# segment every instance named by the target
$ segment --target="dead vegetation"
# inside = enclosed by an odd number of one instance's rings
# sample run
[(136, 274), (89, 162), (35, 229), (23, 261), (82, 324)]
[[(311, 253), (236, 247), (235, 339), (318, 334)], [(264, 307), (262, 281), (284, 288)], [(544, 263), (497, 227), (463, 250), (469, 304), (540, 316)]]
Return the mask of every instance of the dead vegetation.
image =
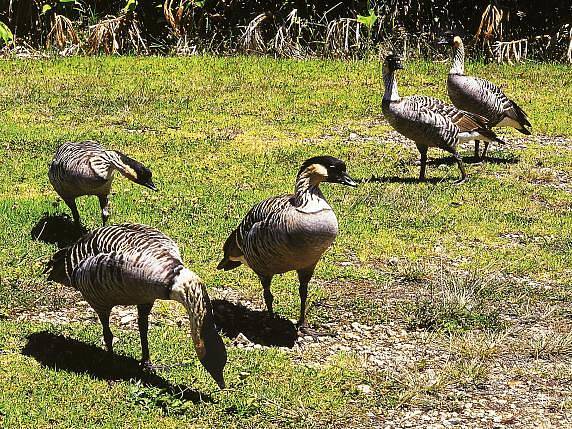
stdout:
[(52, 26), (47, 38), (47, 48), (54, 46), (61, 51), (67, 48), (73, 50), (79, 48), (80, 41), (77, 33), (71, 20), (65, 16), (54, 13), (52, 16)]
[(207, 2), (200, 0), (164, 0), (161, 7), (148, 2), (128, 1), (123, 8), (105, 2), (86, 4), (72, 1), (40, 4), (31, 0), (10, 3), (6, 10), (0, 9), (0, 24), (14, 31), (16, 44), (26, 42), (35, 47), (56, 46), (59, 52), (72, 53), (80, 50), (93, 54), (102, 52), (116, 54), (130, 53), (169, 52), (184, 55), (206, 52), (213, 53), (242, 53), (293, 58), (304, 58), (317, 56), (343, 58), (361, 58), (367, 55), (391, 50), (405, 56), (443, 56), (443, 51), (438, 49), (436, 43), (442, 33), (451, 29), (476, 36), (466, 41), (472, 55), (483, 56), (500, 61), (521, 61), (528, 58), (572, 61), (572, 23), (558, 17), (571, 13), (569, 7), (560, 6), (554, 10), (518, 2), (509, 6), (492, 2), (483, 5), (482, 13), (476, 14), (472, 4), (439, 1), (417, 2), (410, 0), (394, 0), (387, 2), (371, 2), (364, 11), (364, 3), (356, 0), (334, 4), (324, 3), (290, 5), (281, 0), (266, 0), (244, 7), (243, 2)]
[(96, 54), (102, 52), (106, 54), (125, 54), (129, 53), (138, 54), (146, 54), (149, 52), (146, 44), (143, 38), (141, 27), (136, 15), (130, 12), (116, 17), (110, 16), (96, 24), (90, 27), (87, 43), (87, 51), (91, 54)]

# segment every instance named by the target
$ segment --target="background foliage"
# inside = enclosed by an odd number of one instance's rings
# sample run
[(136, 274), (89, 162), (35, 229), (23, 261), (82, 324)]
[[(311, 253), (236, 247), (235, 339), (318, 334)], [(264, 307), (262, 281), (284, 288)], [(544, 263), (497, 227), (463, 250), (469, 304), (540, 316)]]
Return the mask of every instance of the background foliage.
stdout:
[[(480, 48), (472, 50), (475, 56), (493, 56), (492, 43), (505, 40), (526, 39), (530, 45), (529, 56), (541, 59), (570, 59), (572, 28), (572, 2), (560, 0), (534, 2), (514, 0), (491, 1), (431, 0), (418, 1), (406, 0), (358, 0), (309, 2), (298, 0), (167, 0), (163, 1), (113, 0), (0, 0), (0, 19), (14, 35), (14, 42), (27, 45), (32, 48), (54, 48), (65, 54), (80, 52), (93, 53), (168, 53), (191, 54), (199, 52), (268, 54), (281, 57), (306, 57), (310, 56), (359, 57), (371, 52), (372, 47), (399, 51), (406, 55), (433, 56), (436, 52), (436, 41), (445, 30), (453, 30)], [(0, 36), (1, 45), (12, 41)]]

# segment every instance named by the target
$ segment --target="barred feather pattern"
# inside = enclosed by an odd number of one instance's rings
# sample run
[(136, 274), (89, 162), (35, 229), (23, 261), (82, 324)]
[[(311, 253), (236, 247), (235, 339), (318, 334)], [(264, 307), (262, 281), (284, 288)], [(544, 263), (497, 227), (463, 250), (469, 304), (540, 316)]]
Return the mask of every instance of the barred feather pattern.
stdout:
[(107, 348), (111, 351), (113, 347), (112, 334), (109, 328), (109, 314), (114, 305), (138, 305), (140, 334), (143, 360), (148, 362), (149, 356), (147, 332), (148, 318), (149, 312), (156, 299), (170, 299), (180, 302), (186, 308), (190, 321), (192, 339), (198, 356), (202, 364), (220, 386), (224, 386), (223, 370), (227, 357), (223, 341), (215, 328), (211, 305), (205, 286), (199, 277), (183, 265), (178, 247), (171, 239), (156, 229), (144, 225), (123, 224), (99, 228), (86, 235), (73, 245), (56, 253), (47, 267), (48, 278), (76, 288), (99, 315)]
[[(50, 269), (55, 270), (58, 264), (65, 263), (65, 272), (69, 285), (80, 291), (82, 295), (95, 310), (111, 308), (116, 305), (130, 305), (150, 303), (157, 299), (169, 299), (172, 288), (184, 268), (178, 247), (172, 240), (156, 229), (144, 225), (124, 224), (99, 228), (89, 233), (52, 260)], [(194, 288), (201, 288), (199, 280)], [(202, 288), (197, 294), (202, 296)]]
[(489, 120), (491, 126), (511, 126), (526, 134), (531, 134), (525, 127), (531, 125), (526, 114), (514, 101), (510, 100), (498, 86), (491, 82), (481, 78), (464, 75), (464, 49), (462, 43), (457, 47), (453, 47), (453, 63), (447, 79), (448, 94), (455, 107), (483, 116)]
[(333, 242), (338, 232), (337, 218), (319, 188), (319, 183), (314, 183), (308, 172), (302, 171), (298, 176), (294, 194), (272, 197), (260, 202), (250, 210), (236, 229), (230, 236), (224, 246), (225, 258), (219, 267), (224, 267), (225, 260), (244, 262), (259, 275), (272, 275), (294, 270), (301, 270), (314, 267), (322, 255)]
[(498, 140), (495, 134), (487, 128), (487, 122), (486, 118), (464, 111), (435, 98), (424, 96), (413, 96), (400, 98), (397, 91), (397, 82), (393, 71), (388, 71), (384, 76), (386, 90), (382, 104), (382, 110), (385, 117), (393, 128), (419, 145), (430, 147), (437, 147), (449, 151), (453, 151), (460, 140), (477, 139), (489, 141)]
[(58, 148), (51, 163), (48, 174), (51, 183), (58, 194), (66, 201), (84, 195), (92, 195), (105, 196), (109, 194), (115, 170), (119, 171), (123, 174), (131, 176), (117, 152), (105, 150), (97, 141), (85, 141), (83, 142), (66, 142)]

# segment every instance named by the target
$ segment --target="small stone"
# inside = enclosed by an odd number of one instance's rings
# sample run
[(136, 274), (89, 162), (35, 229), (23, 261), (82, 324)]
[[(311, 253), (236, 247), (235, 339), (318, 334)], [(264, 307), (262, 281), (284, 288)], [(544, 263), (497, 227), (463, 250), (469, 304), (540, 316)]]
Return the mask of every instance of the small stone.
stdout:
[(124, 325), (130, 323), (130, 322), (135, 320), (135, 316), (131, 314), (128, 314), (124, 316), (120, 319), (120, 324)]
[(356, 387), (357, 389), (357, 390), (366, 395), (368, 395), (372, 393), (372, 389), (370, 385), (365, 384), (361, 384)]
[(349, 138), (350, 140), (354, 140), (358, 138), (360, 136), (357, 133), (353, 132), (351, 134), (350, 132)]
[(253, 344), (243, 333), (239, 333), (235, 338), (233, 342), (235, 346), (250, 346)]
[(351, 325), (353, 329), (359, 332), (362, 332), (362, 330), (359, 323), (357, 322), (352, 322)]

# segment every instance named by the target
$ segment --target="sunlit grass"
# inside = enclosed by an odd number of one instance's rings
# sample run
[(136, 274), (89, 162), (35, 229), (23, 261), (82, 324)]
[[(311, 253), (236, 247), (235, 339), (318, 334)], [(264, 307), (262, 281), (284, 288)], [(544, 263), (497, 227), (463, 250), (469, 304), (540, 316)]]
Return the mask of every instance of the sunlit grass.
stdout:
[[(115, 180), (111, 222), (140, 222), (159, 227), (180, 244), (185, 261), (212, 287), (231, 287), (247, 297), (260, 300), (261, 292), (257, 277), (245, 267), (229, 272), (215, 271), (226, 236), (254, 203), (269, 196), (291, 192), (299, 164), (311, 155), (328, 154), (344, 159), (353, 178), (410, 178), (418, 175), (418, 154), (413, 144), (405, 145), (392, 139), (381, 114), (382, 84), (378, 62), (294, 61), (250, 57), (136, 58), (77, 57), (44, 61), (0, 61), (0, 349), (11, 352), (0, 356), (0, 420), (10, 427), (100, 425), (135, 427), (176, 427), (182, 422), (210, 428), (215, 422), (247, 427), (260, 425), (320, 427), (343, 419), (346, 412), (360, 422), (375, 402), (356, 394), (355, 387), (368, 377), (354, 355), (338, 354), (323, 368), (306, 367), (279, 350), (248, 352), (231, 348), (228, 376), (235, 390), (219, 393), (199, 367), (184, 331), (164, 326), (152, 328), (152, 355), (161, 363), (189, 360), (195, 365), (168, 375), (173, 382), (188, 384), (215, 397), (215, 402), (196, 405), (181, 415), (165, 415), (160, 408), (134, 402), (133, 382), (108, 383), (85, 376), (43, 368), (33, 359), (19, 354), (28, 334), (46, 329), (99, 346), (99, 327), (96, 323), (60, 327), (11, 320), (20, 312), (49, 302), (49, 286), (40, 272), (56, 247), (30, 240), (30, 230), (44, 213), (69, 212), (49, 185), (46, 169), (56, 147), (66, 140), (97, 139), (110, 148), (119, 149), (151, 167), (160, 192), (156, 194), (123, 179)], [(490, 154), (500, 161), (468, 165), (469, 183), (453, 187), (457, 172), (455, 165), (429, 166), (428, 177), (441, 179), (439, 183), (368, 182), (355, 189), (324, 183), (323, 190), (338, 216), (341, 234), (319, 264), (309, 297), (328, 300), (328, 292), (320, 286), (325, 281), (362, 280), (374, 283), (395, 273), (380, 272), (390, 258), (451, 263), (458, 268), (498, 273), (566, 284), (571, 264), (572, 196), (568, 182), (559, 183), (572, 169), (572, 156), (567, 145), (527, 141), (526, 148), (507, 148)], [(469, 64), (466, 71), (496, 81), (529, 113), (535, 135), (568, 136), (572, 94), (568, 66), (538, 64), (507, 66)], [(446, 99), (446, 64), (410, 62), (399, 78), (401, 95), (426, 94)], [(299, 305), (295, 273), (274, 278), (276, 311), (294, 319)], [(80, 213), (90, 229), (100, 225), (96, 198), (78, 199)], [(140, 351), (136, 332), (123, 332), (118, 352), (137, 358)], [(310, 308), (309, 321), (319, 323), (323, 313)], [(510, 142), (522, 136), (508, 130), (504, 135)], [(387, 405), (394, 401), (390, 388), (382, 401)], [(517, 233), (527, 238), (515, 241), (509, 237)], [(432, 149), (430, 157), (446, 157)]]

